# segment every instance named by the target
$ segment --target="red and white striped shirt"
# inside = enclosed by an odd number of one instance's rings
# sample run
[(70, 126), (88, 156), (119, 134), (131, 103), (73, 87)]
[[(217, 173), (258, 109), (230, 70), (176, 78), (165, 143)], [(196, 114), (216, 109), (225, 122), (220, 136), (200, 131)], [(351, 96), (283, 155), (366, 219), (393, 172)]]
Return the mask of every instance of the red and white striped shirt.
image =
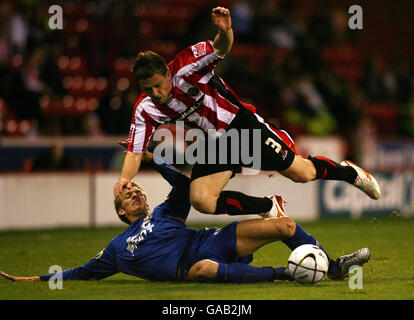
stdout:
[[(128, 152), (141, 153), (145, 151), (157, 125), (165, 123), (177, 116), (191, 106), (204, 95), (204, 103), (200, 108), (183, 120), (185, 124), (206, 131), (210, 129), (226, 129), (237, 114), (239, 108), (228, 100), (219, 94), (217, 90), (208, 85), (209, 80), (214, 76), (214, 67), (223, 59), (215, 52), (212, 41), (207, 41), (198, 43), (179, 52), (175, 58), (168, 64), (173, 86), (167, 103), (161, 105), (155, 104), (149, 96), (142, 92), (135, 105), (130, 130)], [(235, 95), (233, 91), (222, 81), (226, 88)]]

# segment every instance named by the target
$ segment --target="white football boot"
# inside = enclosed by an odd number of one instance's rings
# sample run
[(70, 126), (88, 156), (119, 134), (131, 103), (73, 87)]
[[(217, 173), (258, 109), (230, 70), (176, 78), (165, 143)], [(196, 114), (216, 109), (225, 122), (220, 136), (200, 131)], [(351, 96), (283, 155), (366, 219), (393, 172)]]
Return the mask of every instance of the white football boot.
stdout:
[(349, 166), (353, 168), (357, 173), (357, 177), (353, 185), (361, 190), (365, 193), (371, 198), (375, 200), (379, 199), (381, 197), (381, 193), (380, 188), (376, 180), (372, 175), (365, 171), (349, 160), (341, 161), (341, 166)]
[(259, 214), (264, 218), (280, 218), (285, 217), (287, 216), (284, 211), (284, 206), (286, 203), (283, 198), (282, 196), (276, 195), (273, 195), (269, 196), (265, 196), (268, 198), (273, 201), (273, 205), (270, 211), (263, 213)]
[(339, 273), (328, 273), (328, 277), (333, 280), (343, 280), (348, 277), (349, 273), (349, 269), (353, 266), (361, 266), (365, 264), (370, 259), (371, 253), (368, 248), (363, 248), (358, 250), (351, 254), (342, 256), (338, 258), (339, 262), (339, 266), (340, 270)]

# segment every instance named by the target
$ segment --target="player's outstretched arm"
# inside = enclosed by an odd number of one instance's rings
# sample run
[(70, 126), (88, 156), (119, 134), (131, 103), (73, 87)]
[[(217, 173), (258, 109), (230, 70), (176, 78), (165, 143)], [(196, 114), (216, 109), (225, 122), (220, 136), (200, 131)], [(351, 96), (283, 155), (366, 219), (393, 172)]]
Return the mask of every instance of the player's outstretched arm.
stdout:
[(20, 277), (14, 276), (13, 276), (6, 273), (2, 271), (0, 271), (0, 275), (9, 280), (13, 281), (30, 282), (36, 281), (40, 281), (40, 276)]
[[(99, 255), (91, 260), (85, 265), (61, 271), (61, 278), (63, 281), (70, 280), (100, 280), (106, 278), (115, 274), (119, 272), (113, 261), (108, 257), (100, 253)], [(0, 270), (0, 275), (9, 280), (14, 281), (23, 281), (27, 282), (42, 281), (48, 281), (53, 276), (58, 273), (47, 274), (39, 276), (21, 277), (13, 276), (6, 273)]]
[(126, 155), (124, 160), (120, 178), (114, 187), (114, 195), (115, 197), (120, 194), (124, 186), (128, 185), (133, 177), (138, 173), (140, 167), (141, 161), (143, 157), (143, 153), (138, 154), (130, 152), (129, 151)]
[(212, 19), (213, 23), (218, 29), (218, 33), (214, 40), (213, 45), (217, 53), (218, 54), (223, 57), (230, 52), (234, 39), (234, 37), (230, 12), (227, 8), (217, 7), (212, 10)]
[[(143, 155), (143, 159), (141, 160), (147, 161), (151, 161), (153, 158), (153, 154), (147, 150), (146, 150)], [(119, 145), (122, 146), (125, 150), (123, 151), (125, 155), (126, 154), (128, 153), (127, 148), (128, 150), (128, 141), (126, 138), (125, 140), (119, 141), (118, 142)]]
[[(154, 160), (154, 154), (148, 151), (145, 151), (142, 156), (142, 160), (146, 162), (150, 162), (151, 161), (154, 168), (157, 171), (173, 186), (177, 183), (175, 183), (178, 179), (183, 180), (188, 180), (189, 184), (189, 179), (185, 175), (185, 174), (180, 171), (176, 168), (168, 164), (158, 157)], [(118, 141), (118, 144), (127, 150), (128, 144), (128, 140)], [(125, 155), (128, 151), (124, 151)]]
[(173, 166), (167, 163), (160, 158), (156, 156), (153, 157), (152, 165), (155, 170), (160, 173), (163, 177), (171, 186), (181, 188), (179, 189), (184, 189), (188, 188), (190, 183), (190, 179), (182, 172)]

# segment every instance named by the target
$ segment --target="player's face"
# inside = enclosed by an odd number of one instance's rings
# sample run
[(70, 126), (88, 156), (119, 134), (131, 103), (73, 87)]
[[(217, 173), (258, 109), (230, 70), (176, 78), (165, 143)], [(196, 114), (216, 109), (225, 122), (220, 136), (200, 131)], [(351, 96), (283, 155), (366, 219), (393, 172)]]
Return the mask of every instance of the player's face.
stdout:
[(149, 212), (149, 208), (147, 202), (146, 196), (143, 189), (133, 185), (132, 187), (128, 188), (124, 188), (121, 194), (122, 203), (122, 207), (124, 210), (127, 217), (135, 217), (144, 215)]
[(172, 87), (172, 83), (169, 72), (164, 75), (157, 73), (151, 77), (143, 80), (139, 80), (139, 84), (142, 90), (157, 104), (162, 104), (166, 103), (171, 91)]

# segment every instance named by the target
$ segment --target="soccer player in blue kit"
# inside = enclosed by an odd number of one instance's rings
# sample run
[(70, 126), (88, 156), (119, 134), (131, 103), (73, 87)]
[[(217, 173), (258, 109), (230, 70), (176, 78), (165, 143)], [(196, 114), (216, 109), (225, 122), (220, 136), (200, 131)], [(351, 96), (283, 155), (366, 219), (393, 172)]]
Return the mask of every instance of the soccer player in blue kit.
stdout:
[[(238, 283), (257, 282), (268, 282), (276, 280), (291, 280), (285, 268), (257, 267), (249, 265), (253, 258), (253, 253), (265, 244), (280, 240), (292, 250), (303, 244), (313, 244), (321, 247), (316, 239), (305, 231), (290, 218), (284, 214), (283, 201), (279, 198), (277, 209), (282, 213), (282, 218), (260, 218), (231, 223), (223, 228), (203, 228), (198, 231), (184, 225), (191, 206), (189, 196), (190, 179), (169, 164), (152, 161), (153, 166), (172, 187), (167, 199), (151, 212), (144, 189), (133, 181), (125, 186), (114, 202), (117, 213), (120, 219), (130, 225), (125, 231), (111, 240), (107, 247), (85, 265), (62, 271), (62, 280), (100, 280), (120, 272), (147, 280), (164, 281), (208, 281)], [(335, 260), (330, 259), (328, 275), (332, 280), (343, 280), (348, 274), (349, 268), (353, 265), (362, 265), (370, 259), (370, 252), (368, 248), (363, 248), (349, 255), (343, 256)], [(54, 274), (29, 277), (16, 277), (0, 271), (1, 275), (10, 280), (17, 281), (48, 281)]]

